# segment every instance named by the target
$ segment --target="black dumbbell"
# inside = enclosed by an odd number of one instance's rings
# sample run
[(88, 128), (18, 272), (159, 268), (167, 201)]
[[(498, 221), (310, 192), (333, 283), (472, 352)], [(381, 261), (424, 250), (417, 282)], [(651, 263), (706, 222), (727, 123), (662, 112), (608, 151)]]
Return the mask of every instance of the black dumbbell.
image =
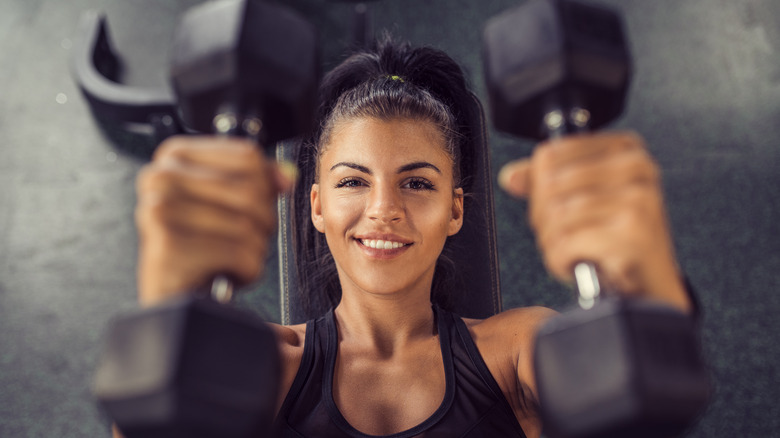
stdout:
[[(601, 297), (596, 267), (589, 263), (579, 263), (574, 270), (581, 308), (566, 312), (552, 319), (541, 328), (536, 339), (534, 360), (541, 415), (546, 434), (553, 438), (656, 437), (677, 436), (690, 426), (707, 404), (710, 390), (709, 377), (701, 357), (696, 323), (692, 318), (670, 307), (636, 298)], [(622, 113), (631, 75), (630, 55), (620, 15), (610, 8), (566, 0), (533, 0), (489, 20), (483, 38), (483, 60), (493, 122), (498, 130), (523, 137), (540, 140), (597, 128), (615, 119)]]
[(234, 133), (255, 137), (269, 148), (279, 141), (300, 135), (311, 127), (315, 110), (319, 71), (316, 34), (313, 27), (294, 12), (264, 0), (220, 0), (205, 3), (189, 11), (184, 17), (174, 37), (171, 67), (172, 83), (184, 124), (198, 132)]
[[(109, 329), (94, 381), (94, 393), (105, 410), (126, 437), (255, 437), (269, 435), (278, 396), (280, 366), (275, 336), (267, 325), (255, 315), (227, 305), (232, 287), (224, 277), (214, 281), (211, 297), (184, 298), (115, 319)], [(303, 133), (312, 122), (319, 72), (315, 31), (306, 21), (285, 8), (258, 0), (221, 0), (202, 4), (188, 11), (177, 29), (172, 48), (171, 79), (182, 121), (192, 131), (249, 136), (267, 145)]]

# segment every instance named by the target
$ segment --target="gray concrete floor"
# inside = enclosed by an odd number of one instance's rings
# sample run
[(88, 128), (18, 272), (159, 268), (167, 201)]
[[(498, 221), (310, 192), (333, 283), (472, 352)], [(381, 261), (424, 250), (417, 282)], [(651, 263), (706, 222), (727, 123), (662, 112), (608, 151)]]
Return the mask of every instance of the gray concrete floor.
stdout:
[[(128, 59), (127, 83), (165, 86), (166, 50), (177, 15), (198, 1), (0, 0), (0, 437), (77, 437), (106, 435), (108, 422), (95, 407), (88, 390), (102, 331), (110, 316), (134, 306), (136, 238), (132, 222), (135, 174), (144, 161), (127, 152), (134, 146), (117, 147), (100, 132), (69, 73), (68, 64), (79, 17), (85, 9), (98, 8), (107, 11), (117, 45)], [(780, 184), (780, 3), (773, 0), (604, 0), (624, 9), (637, 65), (627, 113), (615, 126), (640, 131), (663, 168), (669, 209), (681, 263), (700, 293), (705, 313), (704, 338), (717, 383), (715, 402), (690, 437), (777, 436), (780, 420), (777, 362), (780, 357), (778, 311)], [(518, 2), (507, 0), (386, 0), (371, 5), (376, 28), (387, 27), (415, 42), (444, 48), (466, 66), (478, 91), (484, 95), (479, 60), (479, 31), (486, 18)], [(545, 275), (524, 220), (525, 206), (499, 193), (496, 200), (505, 307), (539, 304), (561, 307), (567, 302), (566, 292)], [(348, 38), (349, 6), (312, 0), (289, 1), (322, 29), (325, 65), (334, 65)], [(279, 319), (275, 267), (272, 259), (267, 280), (243, 303), (271, 321)], [(494, 169), (511, 158), (527, 154), (533, 145), (496, 134), (493, 138)]]

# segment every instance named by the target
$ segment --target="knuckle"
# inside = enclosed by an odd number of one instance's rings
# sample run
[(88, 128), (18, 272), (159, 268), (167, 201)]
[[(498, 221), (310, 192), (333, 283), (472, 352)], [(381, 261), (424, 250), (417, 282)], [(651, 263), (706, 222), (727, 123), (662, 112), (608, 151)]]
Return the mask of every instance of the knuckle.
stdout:
[(154, 242), (158, 247), (171, 253), (184, 253), (183, 248), (184, 244), (179, 237), (179, 235), (171, 230), (164, 227), (161, 227), (162, 232), (156, 234), (155, 237)]
[(625, 256), (623, 257), (611, 257), (604, 262), (605, 268), (608, 272), (607, 274), (609, 281), (613, 286), (613, 287), (622, 292), (631, 294), (636, 292), (636, 288), (632, 280), (636, 275), (636, 263), (629, 257)]
[(635, 149), (627, 152), (627, 158), (632, 166), (631, 168), (637, 172), (646, 175), (656, 175), (660, 173), (660, 170), (658, 165), (654, 158), (644, 149)]
[(614, 218), (612, 222), (615, 230), (621, 235), (630, 235), (637, 230), (642, 228), (645, 215), (641, 208), (624, 208), (619, 210), (614, 214)]
[(646, 204), (651, 200), (648, 194), (648, 190), (641, 185), (633, 184), (621, 189), (622, 197), (630, 208), (637, 208), (646, 209)]
[(644, 217), (649, 217), (657, 211), (658, 211), (663, 202), (660, 192), (643, 186), (635, 186), (626, 189), (628, 204), (632, 207), (628, 209), (632, 211), (641, 218)]
[(154, 173), (154, 169), (151, 165), (147, 164), (141, 168), (137, 174), (136, 179), (136, 192), (141, 193), (148, 189), (151, 184), (152, 174)]
[(232, 160), (235, 160), (236, 165), (247, 171), (258, 171), (265, 168), (267, 161), (261, 150), (245, 139), (231, 139), (230, 147)]
[(644, 142), (641, 136), (634, 131), (619, 131), (603, 135), (605, 135), (612, 139), (612, 143), (620, 150), (645, 150)]
[(164, 158), (182, 158), (186, 156), (186, 152), (192, 147), (192, 139), (190, 139), (185, 136), (180, 135), (178, 136), (174, 136), (167, 139), (156, 148), (152, 160), (157, 161)]
[(135, 219), (140, 232), (146, 235), (154, 234), (158, 238), (167, 238), (175, 227), (175, 208), (168, 203), (158, 199), (145, 202), (139, 202), (135, 211)]
[(252, 216), (257, 208), (259, 203), (259, 196), (254, 189), (246, 186), (235, 187), (234, 195), (235, 193), (235, 209), (242, 214), (248, 216)]
[(623, 131), (619, 133), (624, 143), (633, 147), (639, 147), (644, 149), (644, 141), (642, 137), (636, 132), (631, 130), (626, 130), (628, 131)]
[(155, 223), (163, 224), (167, 224), (169, 219), (169, 210), (170, 212), (169, 204), (164, 202), (146, 202), (142, 204), (141, 209), (149, 220)]
[(552, 155), (554, 151), (554, 147), (550, 144), (545, 144), (534, 148), (531, 157), (531, 162), (532, 170), (536, 170), (538, 174), (541, 169), (545, 169), (549, 167), (552, 159)]
[(177, 176), (175, 170), (169, 167), (152, 165), (148, 165), (142, 168), (137, 177), (137, 190), (139, 194), (142, 194), (155, 191), (172, 186)]

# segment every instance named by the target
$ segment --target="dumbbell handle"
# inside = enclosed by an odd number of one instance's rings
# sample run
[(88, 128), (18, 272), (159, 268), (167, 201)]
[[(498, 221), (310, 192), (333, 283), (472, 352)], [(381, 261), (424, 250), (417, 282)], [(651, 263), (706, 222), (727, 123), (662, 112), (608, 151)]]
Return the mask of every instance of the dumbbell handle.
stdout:
[[(588, 131), (590, 124), (590, 113), (585, 109), (577, 106), (573, 106), (568, 109), (556, 109), (549, 112), (543, 117), (543, 128), (548, 134), (548, 138), (553, 139), (569, 134)], [(601, 288), (595, 264), (587, 261), (583, 261), (576, 264), (573, 270), (577, 288), (579, 305), (584, 309), (592, 308), (601, 293)]]
[[(215, 133), (225, 136), (236, 135), (249, 138), (256, 141), (262, 128), (262, 123), (258, 117), (244, 117), (239, 124), (239, 119), (233, 112), (225, 111), (215, 116), (213, 120), (213, 125)], [(218, 302), (225, 304), (230, 302), (234, 294), (234, 284), (226, 275), (220, 274), (213, 279), (210, 292), (210, 296)]]

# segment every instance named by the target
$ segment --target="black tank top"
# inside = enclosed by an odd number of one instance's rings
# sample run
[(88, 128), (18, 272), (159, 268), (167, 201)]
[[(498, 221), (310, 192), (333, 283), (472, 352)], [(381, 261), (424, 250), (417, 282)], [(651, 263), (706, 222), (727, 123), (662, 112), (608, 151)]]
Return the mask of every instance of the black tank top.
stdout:
[[(431, 417), (411, 429), (388, 436), (394, 438), (431, 438), (526, 437), (503, 393), (489, 371), (461, 318), (434, 306), (445, 372), (446, 388), (443, 401)], [(374, 438), (353, 428), (339, 412), (332, 395), (333, 377), (338, 346), (338, 333), (332, 310), (318, 319), (307, 323), (304, 350), (299, 370), (279, 413), (276, 422), (277, 436), (286, 438), (297, 437), (345, 437)]]

